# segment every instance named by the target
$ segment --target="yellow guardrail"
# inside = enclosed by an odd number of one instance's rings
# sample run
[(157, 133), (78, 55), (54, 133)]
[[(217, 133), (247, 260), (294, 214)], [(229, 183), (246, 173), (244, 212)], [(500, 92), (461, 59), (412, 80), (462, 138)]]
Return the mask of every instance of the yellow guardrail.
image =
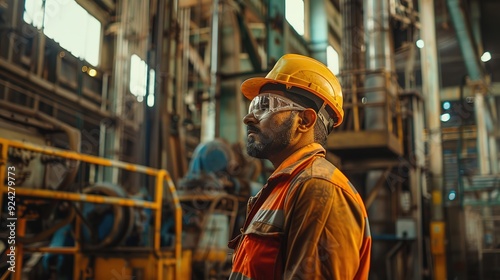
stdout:
[[(157, 274), (159, 280), (163, 278), (163, 263), (175, 263), (175, 271), (176, 279), (180, 278), (181, 261), (182, 211), (175, 187), (169, 174), (166, 170), (153, 168), (74, 152), (50, 147), (45, 147), (8, 139), (0, 138), (0, 216), (3, 209), (3, 194), (14, 194), (14, 197), (23, 196), (47, 199), (63, 200), (116, 205), (130, 207), (147, 208), (152, 209), (155, 218), (154, 223), (154, 237), (153, 248), (158, 259), (157, 264)], [(22, 188), (9, 178), (8, 153), (9, 148), (16, 148), (53, 156), (74, 160), (107, 167), (114, 167), (129, 171), (145, 174), (155, 178), (155, 190), (153, 201), (135, 199), (111, 197), (97, 194), (85, 194), (73, 192)], [(173, 199), (175, 222), (175, 240), (173, 257), (166, 257), (161, 253), (160, 246), (161, 218), (164, 185), (166, 184)], [(81, 248), (79, 243), (80, 227), (80, 221), (78, 217), (75, 226), (75, 247), (52, 248), (48, 247), (39, 248), (35, 251), (75, 255), (74, 267), (75, 279), (77, 279), (80, 270), (78, 261)], [(21, 280), (23, 244), (15, 244), (15, 266), (14, 279)], [(19, 207), (12, 206), (17, 215), (11, 218), (13, 223), (17, 223), (15, 229), (17, 236), (24, 236), (25, 220), (16, 213), (20, 211)], [(8, 270), (2, 278), (6, 276), (13, 271)]]

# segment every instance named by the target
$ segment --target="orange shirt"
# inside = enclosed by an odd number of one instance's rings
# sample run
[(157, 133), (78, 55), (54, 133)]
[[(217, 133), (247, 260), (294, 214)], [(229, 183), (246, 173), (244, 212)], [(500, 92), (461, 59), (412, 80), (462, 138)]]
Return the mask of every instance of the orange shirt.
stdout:
[(264, 280), (281, 279), (368, 279), (370, 263), (371, 239), (367, 215), (362, 199), (349, 181), (338, 169), (325, 159), (325, 150), (318, 144), (314, 143), (303, 148), (293, 154), (282, 163), (269, 178), (267, 183), (255, 197), (250, 198), (248, 215), (241, 235), (229, 244), (231, 248), (236, 248), (234, 253), (231, 280), (244, 279)]

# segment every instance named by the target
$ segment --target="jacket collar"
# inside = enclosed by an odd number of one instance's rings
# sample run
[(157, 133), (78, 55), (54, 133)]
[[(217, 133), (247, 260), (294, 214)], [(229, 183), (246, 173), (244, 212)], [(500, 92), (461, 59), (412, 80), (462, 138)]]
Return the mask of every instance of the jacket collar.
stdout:
[(314, 156), (318, 156), (325, 157), (326, 153), (325, 149), (321, 145), (317, 143), (312, 143), (301, 148), (292, 154), (282, 162), (269, 178), (268, 182), (277, 178), (284, 176), (289, 176), (293, 173), (307, 160)]

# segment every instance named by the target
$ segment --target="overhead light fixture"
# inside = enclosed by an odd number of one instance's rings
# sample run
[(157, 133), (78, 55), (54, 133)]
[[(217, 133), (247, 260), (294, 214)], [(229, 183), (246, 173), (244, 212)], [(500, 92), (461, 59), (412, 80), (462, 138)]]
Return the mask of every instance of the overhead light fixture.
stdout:
[(95, 77), (97, 75), (97, 71), (94, 69), (90, 68), (88, 71), (88, 75), (92, 77)]
[(419, 48), (423, 48), (424, 46), (424, 41), (421, 39), (420, 39), (416, 41), (416, 46)]
[(450, 109), (451, 105), (449, 101), (448, 103), (447, 101), (443, 103), (443, 109), (447, 110)]
[(444, 113), (446, 114), (442, 114), (440, 118), (442, 122), (446, 122), (450, 120), (451, 116), (449, 113)]
[(490, 60), (491, 60), (491, 56), (490, 52), (486, 51), (486, 53), (485, 51), (481, 57), (481, 61), (486, 62)]
[(448, 194), (448, 199), (451, 201), (455, 200), (456, 196), (456, 194), (455, 190), (450, 190), (450, 192)]

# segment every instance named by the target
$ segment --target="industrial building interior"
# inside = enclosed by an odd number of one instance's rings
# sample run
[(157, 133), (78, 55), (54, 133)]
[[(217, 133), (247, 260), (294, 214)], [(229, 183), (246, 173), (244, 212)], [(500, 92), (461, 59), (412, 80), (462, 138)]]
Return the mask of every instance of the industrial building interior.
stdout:
[(232, 264), (227, 243), (241, 228), (248, 198), (259, 190), (273, 170), (269, 162), (246, 156), (246, 129), (242, 121), (249, 105), (239, 90), (243, 79), (265, 75), (283, 53), (305, 54), (325, 63), (339, 78), (343, 88), (345, 121), (328, 136), (327, 158), (345, 173), (360, 193), (367, 208), (373, 238), (370, 279), (500, 279), (500, 137), (498, 117), (500, 106), (500, 0), (41, 0), (0, 0), (0, 214), (0, 279), (227, 279)]

